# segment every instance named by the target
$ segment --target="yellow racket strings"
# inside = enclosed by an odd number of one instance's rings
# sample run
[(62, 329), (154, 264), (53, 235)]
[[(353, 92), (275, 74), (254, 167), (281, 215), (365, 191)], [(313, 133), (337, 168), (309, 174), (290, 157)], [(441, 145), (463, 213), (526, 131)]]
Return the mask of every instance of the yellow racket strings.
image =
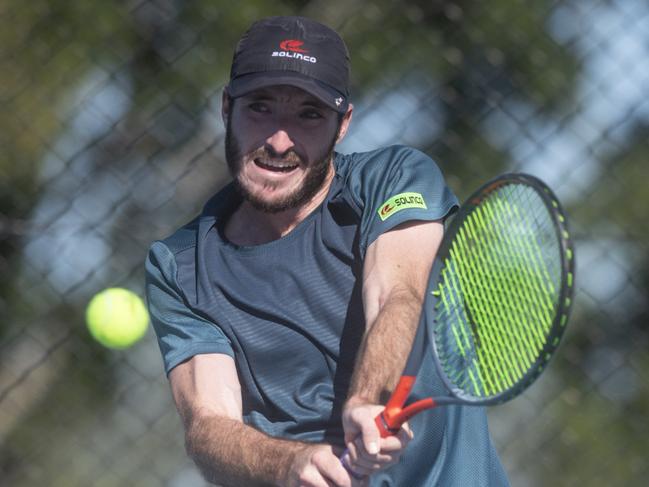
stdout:
[(540, 196), (527, 185), (505, 185), (487, 197), (466, 218), (454, 239), (444, 264), (438, 289), (437, 318), (434, 333), (438, 356), (444, 372), (454, 385), (466, 394), (479, 398), (489, 398), (514, 388), (532, 368), (536, 366), (550, 335), (559, 300), (561, 273), (560, 245), (552, 218)]

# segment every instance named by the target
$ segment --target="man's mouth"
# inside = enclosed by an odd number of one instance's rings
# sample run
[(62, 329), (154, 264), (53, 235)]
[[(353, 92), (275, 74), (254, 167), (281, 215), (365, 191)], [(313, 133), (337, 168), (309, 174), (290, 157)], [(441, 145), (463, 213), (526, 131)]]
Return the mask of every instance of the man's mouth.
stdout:
[(257, 166), (261, 168), (269, 171), (286, 173), (292, 171), (300, 165), (290, 162), (286, 161), (282, 161), (262, 160), (259, 157), (253, 160)]

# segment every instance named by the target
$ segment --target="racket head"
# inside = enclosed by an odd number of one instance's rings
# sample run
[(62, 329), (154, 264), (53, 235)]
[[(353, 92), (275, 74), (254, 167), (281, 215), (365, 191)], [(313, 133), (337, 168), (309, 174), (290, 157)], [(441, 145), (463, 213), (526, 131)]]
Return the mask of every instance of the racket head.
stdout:
[(456, 402), (483, 405), (502, 403), (518, 395), (533, 383), (545, 368), (556, 350), (565, 331), (572, 303), (574, 283), (574, 250), (563, 209), (553, 192), (539, 179), (530, 175), (513, 173), (502, 175), (484, 184), (467, 199), (449, 225), (432, 270), (429, 287), (431, 293), (425, 311), (429, 343), (433, 348), (437, 371)]

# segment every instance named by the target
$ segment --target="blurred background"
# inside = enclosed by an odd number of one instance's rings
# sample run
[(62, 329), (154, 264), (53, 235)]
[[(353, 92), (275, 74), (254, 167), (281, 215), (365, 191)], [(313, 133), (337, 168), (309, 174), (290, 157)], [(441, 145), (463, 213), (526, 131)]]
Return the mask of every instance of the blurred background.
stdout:
[(143, 262), (149, 245), (193, 217), (213, 192), (227, 182), (219, 101), (236, 40), (253, 20), (273, 14), (301, 14), (323, 21), (343, 34), (352, 55), (354, 122), (340, 152), (360, 151), (401, 142), (427, 151), (439, 164), (461, 199), (484, 180), (505, 171), (527, 171), (545, 180), (557, 192), (568, 212), (577, 250), (577, 293), (570, 331), (549, 371), (524, 397), (489, 410), (493, 437), (514, 486), (646, 486), (649, 473), (649, 189), (649, 3), (645, 0), (456, 0), (240, 0), (124, 0), (120, 1), (4, 0), (0, 3), (0, 464), (1, 486), (200, 486), (205, 485), (184, 452), (180, 422), (174, 408), (153, 333), (127, 351), (109, 351), (90, 339), (83, 319), (88, 298), (107, 286), (123, 286), (143, 294)]

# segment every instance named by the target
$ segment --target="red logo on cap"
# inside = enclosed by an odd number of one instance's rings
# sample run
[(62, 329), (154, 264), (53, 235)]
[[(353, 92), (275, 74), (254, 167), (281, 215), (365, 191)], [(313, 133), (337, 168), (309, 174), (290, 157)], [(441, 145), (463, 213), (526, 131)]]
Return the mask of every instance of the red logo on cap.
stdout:
[(280, 43), (280, 49), (287, 51), (295, 52), (300, 53), (308, 53), (308, 50), (300, 48), (305, 42), (298, 40), (285, 40)]

